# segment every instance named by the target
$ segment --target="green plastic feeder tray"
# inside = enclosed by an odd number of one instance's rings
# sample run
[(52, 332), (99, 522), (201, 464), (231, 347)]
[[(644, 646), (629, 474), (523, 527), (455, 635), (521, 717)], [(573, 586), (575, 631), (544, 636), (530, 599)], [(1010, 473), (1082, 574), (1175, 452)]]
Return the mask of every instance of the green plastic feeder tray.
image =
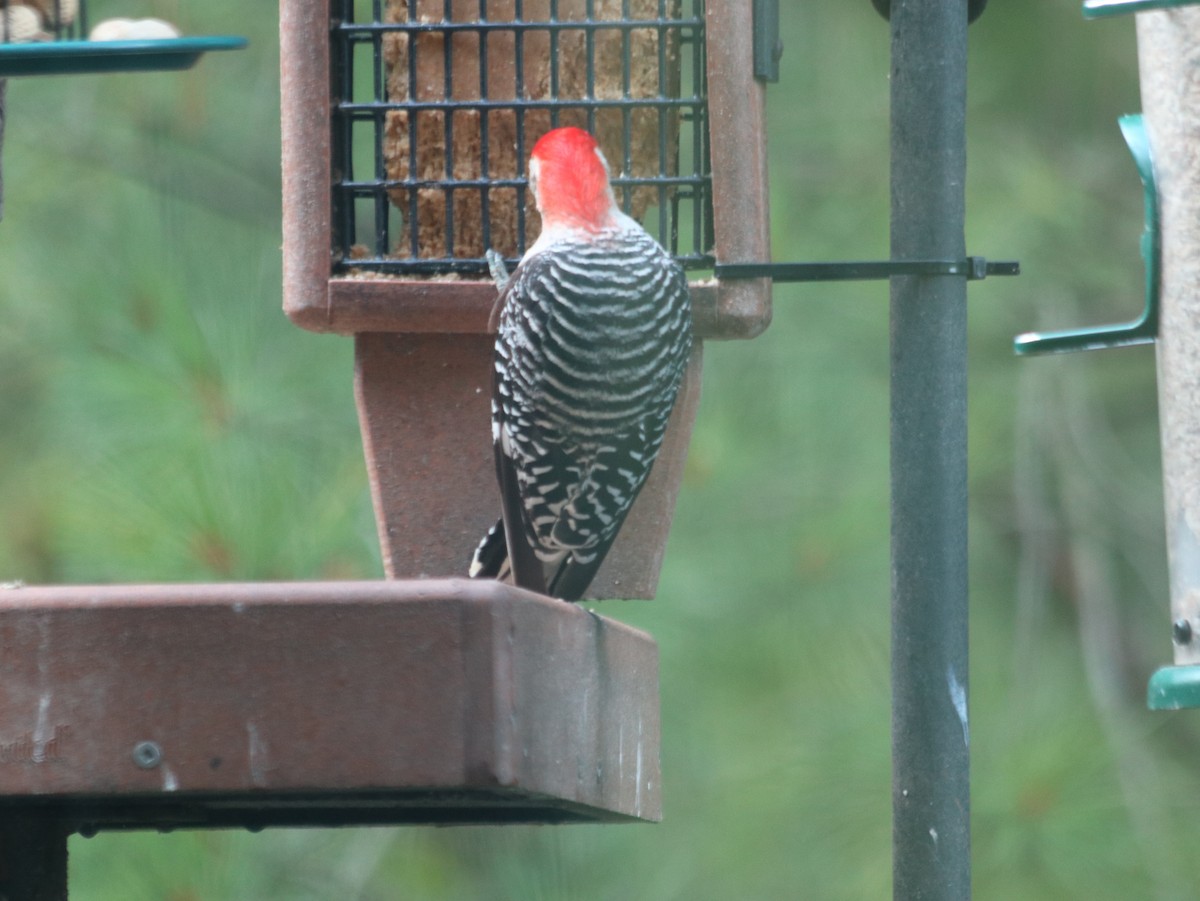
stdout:
[(204, 52), (241, 49), (247, 45), (247, 38), (232, 36), (209, 36), (171, 39), (121, 41), (90, 41), (80, 40), (6, 44), (0, 44), (0, 77), (63, 74), (84, 74), (133, 71), (180, 70), (192, 67)]
[(1083, 7), (1083, 16), (1089, 19), (1180, 7), (1197, 4), (1200, 0), (1085, 0)]
[(1166, 666), (1157, 670), (1151, 678), (1148, 686), (1147, 703), (1151, 710), (1171, 710), (1200, 707), (1200, 665), (1183, 665), (1181, 666)]

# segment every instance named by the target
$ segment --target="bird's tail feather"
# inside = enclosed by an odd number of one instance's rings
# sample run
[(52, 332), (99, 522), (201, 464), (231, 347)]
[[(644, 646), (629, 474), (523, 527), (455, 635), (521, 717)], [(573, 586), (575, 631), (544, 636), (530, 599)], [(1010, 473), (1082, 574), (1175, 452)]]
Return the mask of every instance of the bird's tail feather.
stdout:
[(510, 576), (509, 556), (503, 520), (501, 519), (492, 526), (483, 538), (473, 555), (468, 573), (471, 578), (492, 578), (504, 581)]

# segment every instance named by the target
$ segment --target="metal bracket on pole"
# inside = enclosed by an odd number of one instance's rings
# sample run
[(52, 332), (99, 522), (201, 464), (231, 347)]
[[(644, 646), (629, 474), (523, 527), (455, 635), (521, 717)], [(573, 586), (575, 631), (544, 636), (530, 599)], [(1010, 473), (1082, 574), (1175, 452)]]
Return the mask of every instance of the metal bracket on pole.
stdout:
[(1145, 305), (1140, 317), (1129, 323), (1044, 333), (1031, 332), (1016, 336), (1013, 349), (1019, 355), (1023, 355), (1101, 349), (1153, 343), (1158, 336), (1161, 256), (1160, 220), (1158, 199), (1149, 141), (1142, 114), (1122, 116), (1118, 121), (1143, 183), (1145, 227), (1141, 239), (1141, 252), (1145, 265)]
[(878, 280), (899, 276), (962, 276), (969, 280), (981, 280), (989, 276), (1014, 276), (1020, 274), (1020, 263), (1015, 261), (989, 261), (979, 256), (970, 256), (962, 259), (950, 260), (891, 260), (881, 261), (716, 263), (713, 274), (719, 279), (745, 279), (766, 278), (783, 282)]

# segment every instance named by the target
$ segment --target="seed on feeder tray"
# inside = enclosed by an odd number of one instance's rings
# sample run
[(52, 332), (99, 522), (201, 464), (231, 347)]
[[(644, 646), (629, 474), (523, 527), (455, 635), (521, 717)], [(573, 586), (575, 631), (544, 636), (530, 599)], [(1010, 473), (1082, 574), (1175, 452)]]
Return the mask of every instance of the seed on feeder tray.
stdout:
[(135, 19), (123, 18), (114, 18), (101, 21), (90, 31), (89, 40), (98, 42), (107, 41), (158, 40), (180, 38), (180, 32), (175, 26), (163, 20), (154, 18)]
[(32, 7), (15, 5), (0, 11), (0, 43), (5, 41), (13, 43), (27, 42), (44, 39), (48, 36), (43, 32), (41, 18), (36, 10)]
[(93, 27), (89, 35), (89, 41), (104, 41), (125, 40), (127, 32), (133, 23), (133, 19), (125, 18), (112, 18), (101, 21)]
[(171, 39), (179, 38), (181, 34), (178, 28), (165, 20), (154, 18), (143, 18), (134, 22), (127, 37), (128, 40)]

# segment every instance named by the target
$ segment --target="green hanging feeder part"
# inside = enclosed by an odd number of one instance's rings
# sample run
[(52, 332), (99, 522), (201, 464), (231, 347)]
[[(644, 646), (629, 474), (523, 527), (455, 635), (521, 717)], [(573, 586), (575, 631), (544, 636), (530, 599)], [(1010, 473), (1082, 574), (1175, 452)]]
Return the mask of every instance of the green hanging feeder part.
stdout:
[(205, 52), (241, 49), (247, 45), (247, 38), (232, 36), (207, 36), (149, 40), (111, 41), (70, 40), (29, 43), (0, 43), (0, 77), (65, 74), (87, 74), (117, 72), (179, 70), (191, 68)]
[(1158, 336), (1161, 251), (1159, 206), (1149, 141), (1142, 114), (1132, 114), (1121, 117), (1118, 121), (1123, 135), (1135, 162), (1144, 187), (1144, 207), (1145, 227), (1141, 239), (1141, 252), (1145, 265), (1145, 304), (1140, 317), (1128, 323), (1043, 333), (1031, 332), (1016, 336), (1013, 348), (1018, 355), (1027, 355), (1101, 349), (1153, 343)]
[(1083, 4), (1083, 16), (1090, 19), (1126, 14), (1194, 5), (1200, 0), (1086, 0)]
[(1147, 703), (1150, 710), (1174, 710), (1200, 707), (1200, 665), (1170, 665), (1159, 668), (1152, 676), (1148, 684)]

